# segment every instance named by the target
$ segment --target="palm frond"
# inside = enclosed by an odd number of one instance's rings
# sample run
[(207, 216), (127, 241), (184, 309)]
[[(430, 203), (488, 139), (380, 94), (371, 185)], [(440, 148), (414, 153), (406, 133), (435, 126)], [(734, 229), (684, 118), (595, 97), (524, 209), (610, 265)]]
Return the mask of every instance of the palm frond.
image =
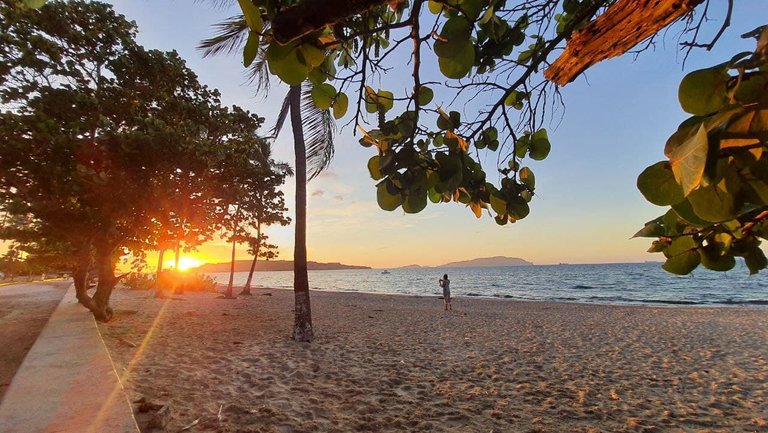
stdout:
[(263, 95), (264, 99), (268, 96), (270, 88), (270, 74), (266, 54), (266, 46), (261, 44), (258, 54), (252, 63), (248, 68), (247, 74), (248, 76), (248, 84), (254, 85), (257, 93)]
[(301, 105), (301, 116), (303, 123), (304, 134), (306, 149), (307, 170), (308, 180), (311, 180), (329, 166), (335, 152), (333, 140), (336, 127), (335, 122), (331, 114), (330, 110), (322, 110), (317, 107), (312, 99), (311, 94), (312, 86), (307, 80), (302, 84)]
[(229, 54), (241, 49), (247, 39), (248, 33), (248, 27), (243, 15), (235, 15), (219, 23), (212, 25), (216, 30), (213, 36), (200, 42), (198, 49), (202, 50), (204, 57), (214, 56), (222, 53)]
[(285, 121), (289, 115), (290, 111), (290, 94), (286, 94), (282, 104), (281, 108), (274, 126), (270, 132), (269, 138), (276, 139), (282, 129), (284, 125)]

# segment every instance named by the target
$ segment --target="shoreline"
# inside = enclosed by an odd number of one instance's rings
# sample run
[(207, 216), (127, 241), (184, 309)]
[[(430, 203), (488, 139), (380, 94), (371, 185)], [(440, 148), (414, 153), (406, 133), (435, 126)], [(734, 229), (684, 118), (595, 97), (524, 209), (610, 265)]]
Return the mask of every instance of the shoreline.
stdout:
[[(682, 308), (698, 308), (731, 309), (738, 308), (768, 310), (768, 301), (758, 300), (749, 300), (742, 302), (720, 303), (699, 303), (684, 301), (630, 301), (594, 302), (574, 300), (554, 299), (534, 299), (515, 297), (511, 295), (484, 295), (472, 293), (468, 294), (453, 294), (452, 299), (478, 299), (519, 302), (543, 302), (586, 305), (637, 307)], [(442, 295), (436, 292), (432, 294), (385, 292), (379, 292), (359, 290), (348, 290), (332, 289), (310, 288), (310, 292), (322, 293), (363, 294), (389, 296), (399, 296), (419, 298), (433, 298), (442, 299)], [(294, 291), (288, 287), (266, 287), (259, 285), (252, 285), (251, 290), (269, 290)], [(222, 293), (227, 284), (217, 283), (216, 293)], [(243, 285), (234, 285), (233, 293), (242, 289)]]
[[(115, 293), (116, 320), (98, 326), (132, 401), (150, 402), (151, 407), (169, 407), (162, 431), (174, 432), (199, 419), (195, 432), (301, 433), (384, 432), (597, 432), (708, 431), (712, 433), (760, 431), (768, 427), (768, 309), (673, 308), (520, 301), (507, 302), (463, 297), (453, 304), (454, 312), (445, 312), (438, 297), (312, 291), (315, 340), (312, 344), (292, 342), (293, 296), (290, 289), (254, 289), (254, 296), (231, 300), (217, 299), (218, 293), (192, 293), (157, 301), (149, 293), (120, 290)], [(145, 424), (152, 410), (136, 414)]]

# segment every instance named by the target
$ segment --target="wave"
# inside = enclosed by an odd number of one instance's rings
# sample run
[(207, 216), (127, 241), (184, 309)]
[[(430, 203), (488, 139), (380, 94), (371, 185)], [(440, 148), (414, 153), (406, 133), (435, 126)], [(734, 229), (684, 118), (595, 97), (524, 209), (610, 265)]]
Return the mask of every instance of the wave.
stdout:
[(571, 286), (570, 289), (575, 290), (586, 290), (597, 289), (597, 287), (586, 285), (573, 285), (575, 286)]
[(639, 300), (638, 302), (658, 304), (681, 305), (701, 305), (705, 303), (692, 301), (680, 300), (665, 300), (651, 299), (649, 300)]
[(743, 300), (745, 301), (728, 299), (723, 301), (719, 302), (720, 303), (728, 305), (768, 305), (768, 300)]

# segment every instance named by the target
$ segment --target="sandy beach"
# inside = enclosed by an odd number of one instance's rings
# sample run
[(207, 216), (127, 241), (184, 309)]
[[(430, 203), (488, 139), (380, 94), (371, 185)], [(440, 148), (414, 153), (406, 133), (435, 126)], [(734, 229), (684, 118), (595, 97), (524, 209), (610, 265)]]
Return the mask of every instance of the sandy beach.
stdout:
[(291, 342), (293, 292), (258, 289), (253, 297), (225, 301), (210, 293), (191, 293), (168, 300), (155, 300), (148, 292), (117, 291), (112, 299), (118, 317), (99, 328), (131, 398), (134, 404), (142, 430), (176, 432), (196, 421), (190, 432), (638, 432), (743, 432), (768, 431), (768, 308), (681, 308), (633, 307), (458, 298), (451, 313), (442, 310), (442, 300), (430, 297), (312, 292), (316, 341), (310, 345)]

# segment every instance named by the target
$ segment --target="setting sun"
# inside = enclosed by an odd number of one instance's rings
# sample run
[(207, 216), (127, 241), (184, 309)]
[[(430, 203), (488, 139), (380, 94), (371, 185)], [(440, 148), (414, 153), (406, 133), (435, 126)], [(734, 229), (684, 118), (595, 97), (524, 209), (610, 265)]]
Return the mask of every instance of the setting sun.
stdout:
[[(178, 267), (180, 271), (186, 271), (193, 268), (200, 266), (206, 262), (190, 257), (181, 257), (179, 261), (179, 265)], [(175, 267), (175, 260), (171, 259), (173, 260), (168, 260), (164, 262), (164, 268), (169, 269)]]

